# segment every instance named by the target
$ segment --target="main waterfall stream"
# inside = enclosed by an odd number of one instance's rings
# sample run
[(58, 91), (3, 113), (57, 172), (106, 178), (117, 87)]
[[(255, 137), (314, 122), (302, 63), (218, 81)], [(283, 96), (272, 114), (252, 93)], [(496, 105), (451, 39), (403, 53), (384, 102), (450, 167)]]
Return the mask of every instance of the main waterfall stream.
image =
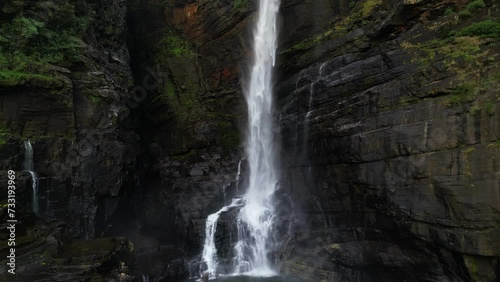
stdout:
[[(244, 91), (248, 109), (248, 126), (245, 146), (249, 170), (248, 186), (242, 202), (237, 221), (238, 233), (238, 240), (234, 248), (234, 256), (232, 260), (233, 275), (244, 274), (248, 276), (268, 277), (276, 275), (268, 258), (271, 242), (273, 222), (275, 217), (275, 208), (272, 198), (278, 184), (278, 177), (276, 155), (274, 143), (273, 119), (272, 74), (276, 56), (277, 34), (277, 16), (280, 4), (280, 0), (259, 0), (258, 16), (254, 30), (254, 53), (248, 86)], [(211, 279), (217, 277), (217, 268), (219, 263), (214, 239), (219, 215), (235, 205), (234, 203), (207, 217), (205, 243), (202, 258), (206, 266), (206, 272)]]

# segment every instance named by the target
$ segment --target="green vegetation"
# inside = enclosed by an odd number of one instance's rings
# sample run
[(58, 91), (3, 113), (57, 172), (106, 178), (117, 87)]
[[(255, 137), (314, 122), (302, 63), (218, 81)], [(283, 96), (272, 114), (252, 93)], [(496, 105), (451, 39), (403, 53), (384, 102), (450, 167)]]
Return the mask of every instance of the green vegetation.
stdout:
[(248, 6), (248, 0), (234, 0), (234, 1), (233, 5), (235, 9), (242, 11), (246, 10)]
[(382, 4), (382, 0), (368, 0), (362, 4), (362, 15), (363, 17), (367, 17), (371, 14), (375, 7), (380, 6), (378, 5)]
[(11, 134), (10, 135), (10, 130), (4, 125), (0, 124), (0, 146), (5, 145), (7, 143), (8, 139)]
[(90, 99), (92, 103), (97, 104), (99, 104), (103, 102), (103, 99), (101, 97), (92, 95), (93, 96), (89, 96), (89, 100)]
[(465, 149), (464, 148), (464, 152), (467, 154), (469, 154), (475, 151), (475, 148), (473, 147), (469, 147)]
[(463, 104), (467, 102), (470, 102), (474, 100), (476, 96), (476, 88), (474, 85), (469, 83), (465, 83), (457, 87), (451, 91), (452, 96), (450, 97), (449, 101), (450, 105), (455, 106)]
[(220, 144), (224, 147), (228, 148), (229, 149), (237, 147), (240, 143), (240, 136), (238, 131), (230, 122), (224, 121), (219, 121), (218, 125), (223, 133), (221, 137), (220, 138)]
[(474, 23), (464, 28), (458, 32), (458, 36), (477, 36), (485, 38), (500, 38), (500, 23), (492, 20), (485, 20), (480, 22)]
[(480, 107), (477, 105), (473, 105), (470, 109), (470, 111), (469, 109), (470, 114), (474, 116), (479, 114), (480, 112)]
[(0, 27), (0, 85), (14, 85), (31, 78), (46, 80), (50, 65), (58, 65), (66, 67), (79, 60), (83, 47), (82, 39), (94, 15), (93, 11), (84, 1), (70, 0), (61, 0), (57, 4), (52, 1), (39, 1), (23, 0), (3, 5), (2, 23)]
[(468, 10), (464, 10), (462, 11), (461, 11), (457, 14), (462, 18), (467, 18), (472, 17), (473, 14)]
[(491, 116), (493, 116), (495, 111), (495, 105), (491, 102), (487, 102), (485, 106), (486, 113)]
[(486, 5), (483, 0), (473, 0), (466, 6), (465, 10), (460, 11), (458, 14), (460, 17), (465, 18), (472, 17), (474, 11), (478, 9), (486, 7)]
[(466, 7), (466, 9), (471, 12), (477, 9), (483, 8), (487, 6), (486, 5), (483, 0), (472, 0)]
[(40, 82), (44, 84), (49, 84), (57, 80), (53, 77), (47, 76), (47, 75), (27, 73), (13, 70), (7, 70), (0, 70), (0, 85), (11, 86), (18, 85), (30, 80)]
[[(418, 62), (420, 69), (426, 69), (435, 64), (441, 64), (451, 73), (457, 76), (458, 81), (468, 81), (456, 87), (449, 92), (449, 96), (445, 102), (450, 106), (458, 106), (470, 103), (477, 99), (478, 94), (493, 89), (500, 80), (500, 74), (497, 73), (486, 76), (481, 70), (492, 62), (496, 62), (497, 59), (489, 53), (489, 47), (492, 42), (497, 42), (496, 38), (500, 38), (500, 23), (490, 20), (473, 23), (459, 30), (458, 23), (452, 24), (448, 23), (440, 27), (437, 31), (441, 38), (439, 38), (416, 43), (403, 42), (402, 47), (413, 53), (412, 62)], [(479, 104), (472, 105), (469, 110), (470, 114), (475, 115), (479, 114), (482, 108), (491, 116), (494, 110), (494, 106), (491, 102), (483, 106), (479, 101)]]
[(169, 80), (167, 83), (167, 84), (165, 88), (165, 92), (168, 97), (173, 98), (175, 95), (175, 87), (174, 83)]
[(174, 33), (174, 31), (168, 31), (163, 38), (159, 41), (160, 51), (160, 56), (164, 56), (178, 58), (192, 58), (195, 54), (190, 45), (183, 37), (179, 35)]
[(498, 82), (500, 82), (500, 72), (498, 72), (494, 74), (491, 78), (491, 80)]
[(455, 60), (458, 59), (463, 59), (468, 63), (472, 63), (476, 61), (484, 55), (481, 51), (481, 46), (484, 42), (476, 37), (457, 37), (451, 36), (443, 39), (433, 39), (423, 43), (411, 44), (407, 42), (402, 42), (402, 47), (411, 51), (415, 54), (413, 61), (417, 61), (422, 67), (426, 67), (430, 64), (435, 61), (436, 58), (445, 58), (444, 62), (447, 67), (452, 67), (457, 64)]
[(376, 8), (382, 4), (382, 0), (368, 0), (361, 2), (353, 2), (352, 10), (349, 15), (346, 16), (335, 21), (331, 28), (320, 34), (314, 35), (314, 36), (296, 44), (290, 48), (281, 53), (286, 53), (291, 51), (308, 49), (326, 40), (344, 35), (348, 31), (358, 26), (366, 25), (370, 23), (369, 18), (373, 13)]
[(452, 7), (448, 7), (444, 12), (445, 17), (446, 16), (453, 15), (455, 13)]

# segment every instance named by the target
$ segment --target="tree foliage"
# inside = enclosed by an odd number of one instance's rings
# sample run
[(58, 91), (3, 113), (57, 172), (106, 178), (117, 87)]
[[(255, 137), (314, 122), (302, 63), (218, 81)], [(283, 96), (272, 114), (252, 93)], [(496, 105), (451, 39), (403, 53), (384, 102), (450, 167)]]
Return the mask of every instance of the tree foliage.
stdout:
[(0, 23), (0, 71), (20, 71), (30, 73), (41, 73), (48, 64), (64, 66), (69, 66), (78, 59), (84, 45), (81, 40), (84, 36), (94, 15), (92, 7), (84, 0), (12, 0), (2, 5), (1, 10), (5, 20)]

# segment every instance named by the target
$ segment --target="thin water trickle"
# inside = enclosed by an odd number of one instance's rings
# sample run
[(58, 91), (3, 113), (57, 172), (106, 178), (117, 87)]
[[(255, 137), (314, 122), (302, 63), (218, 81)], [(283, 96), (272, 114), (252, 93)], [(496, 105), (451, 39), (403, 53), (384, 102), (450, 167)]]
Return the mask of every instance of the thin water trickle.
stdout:
[(239, 195), (239, 185), (241, 172), (241, 168), (242, 160), (240, 160), (238, 164), (238, 168), (236, 178), (236, 195)]
[(38, 180), (36, 172), (34, 170), (34, 154), (32, 145), (29, 139), (25, 141), (24, 142), (25, 153), (24, 158), (24, 170), (28, 171), (30, 173), (32, 180), (32, 210), (37, 216), (39, 212), (38, 185)]

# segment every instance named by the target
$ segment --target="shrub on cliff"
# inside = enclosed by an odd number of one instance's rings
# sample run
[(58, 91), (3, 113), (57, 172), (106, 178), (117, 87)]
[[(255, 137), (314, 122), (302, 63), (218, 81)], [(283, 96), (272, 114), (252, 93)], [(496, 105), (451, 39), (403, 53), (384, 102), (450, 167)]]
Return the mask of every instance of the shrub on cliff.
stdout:
[(477, 9), (486, 7), (486, 5), (484, 1), (482, 0), (473, 0), (475, 1), (471, 1), (466, 7), (466, 8), (468, 11), (472, 11)]
[(78, 59), (82, 49), (81, 40), (94, 14), (93, 10), (84, 1), (72, 0), (64, 0), (56, 2), (52, 0), (41, 1), (23, 0), (17, 0), (6, 4), (2, 7), (2, 11), (5, 16), (0, 28), (0, 71), (18, 71), (28, 73), (43, 73), (46, 65), (50, 64), (68, 66)]
[(478, 36), (488, 38), (500, 38), (500, 23), (492, 20), (485, 20), (480, 22), (474, 23), (462, 29), (458, 34), (460, 36)]

